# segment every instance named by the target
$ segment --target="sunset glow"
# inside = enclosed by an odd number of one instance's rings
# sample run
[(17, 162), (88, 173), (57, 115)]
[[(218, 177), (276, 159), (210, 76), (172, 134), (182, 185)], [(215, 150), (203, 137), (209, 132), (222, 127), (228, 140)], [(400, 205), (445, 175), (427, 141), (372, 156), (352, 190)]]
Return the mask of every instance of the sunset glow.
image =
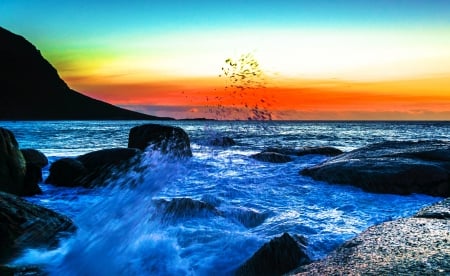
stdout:
[[(220, 106), (245, 109), (245, 104), (270, 109), (276, 119), (426, 120), (450, 120), (450, 1), (350, 1), (341, 2), (319, 1), (284, 1), (279, 3), (267, 1), (249, 1), (244, 4), (238, 1), (217, 2), (195, 1), (189, 5), (175, 1), (152, 3), (145, 1), (122, 2), (116, 1), (104, 6), (100, 1), (65, 1), (63, 5), (57, 1), (6, 1), (0, 3), (0, 25), (22, 35), (38, 47), (43, 55), (54, 65), (63, 79), (74, 89), (92, 97), (118, 105), (156, 115), (180, 118), (193, 117), (216, 117), (209, 109)], [(237, 57), (244, 53), (252, 53), (264, 72), (265, 88), (243, 92), (240, 96), (232, 96), (232, 91), (226, 88), (226, 78), (219, 76), (226, 57)]]

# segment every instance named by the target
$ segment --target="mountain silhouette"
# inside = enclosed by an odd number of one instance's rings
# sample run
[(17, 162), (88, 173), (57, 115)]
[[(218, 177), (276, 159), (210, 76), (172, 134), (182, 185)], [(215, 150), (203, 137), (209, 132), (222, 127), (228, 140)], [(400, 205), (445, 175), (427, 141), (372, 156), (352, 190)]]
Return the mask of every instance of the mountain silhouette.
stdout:
[(67, 84), (60, 78), (55, 68), (43, 57), (38, 49), (24, 38), (0, 27), (0, 120), (154, 120), (169, 119), (144, 114), (128, 110), (91, 98), (69, 88)]

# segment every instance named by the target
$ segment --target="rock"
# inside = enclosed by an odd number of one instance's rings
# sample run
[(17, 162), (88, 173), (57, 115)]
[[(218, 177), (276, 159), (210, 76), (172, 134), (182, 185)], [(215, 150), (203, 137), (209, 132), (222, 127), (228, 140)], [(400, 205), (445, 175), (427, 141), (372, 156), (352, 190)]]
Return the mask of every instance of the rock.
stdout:
[(164, 215), (165, 218), (169, 217), (178, 218), (182, 218), (198, 216), (211, 214), (216, 215), (221, 215), (221, 213), (211, 204), (202, 201), (196, 200), (189, 198), (174, 198), (169, 201), (164, 199), (159, 199), (154, 201), (155, 205), (159, 208)]
[(33, 149), (20, 149), (25, 159), (26, 163), (26, 173), (24, 181), (24, 195), (33, 195), (43, 193), (38, 184), (43, 180), (42, 175), (42, 168), (48, 165), (48, 160), (46, 156), (41, 152), (37, 150)]
[(450, 218), (450, 198), (448, 198), (430, 206), (428, 206), (420, 210), (415, 216), (415, 217), (424, 218), (445, 219), (449, 220)]
[(290, 271), (298, 266), (307, 264), (311, 262), (308, 256), (305, 252), (306, 244), (306, 239), (300, 236), (293, 237), (285, 232), (282, 236), (274, 238), (270, 242), (265, 244), (248, 260), (241, 266), (237, 270), (235, 274), (248, 276), (253, 275), (281, 275)]
[(25, 195), (24, 181), (26, 172), (26, 163), (24, 158), (20, 150), (17, 142), (13, 133), (6, 129), (0, 127), (0, 191), (11, 193), (17, 195)]
[(368, 192), (402, 194), (418, 193), (444, 197), (450, 196), (450, 142), (438, 141), (424, 141), (412, 142), (406, 141), (404, 142), (384, 142), (367, 146), (347, 153), (342, 154), (323, 163), (303, 170), (301, 174), (309, 176), (316, 180), (325, 181), (336, 184), (348, 184), (360, 187)]
[(161, 118), (128, 110), (88, 97), (69, 88), (67, 84), (61, 79), (56, 70), (41, 54), (39, 50), (24, 38), (0, 27), (0, 82), (1, 86), (0, 101), (0, 120), (121, 120), (161, 120), (170, 118)]
[(72, 231), (76, 228), (70, 219), (53, 211), (28, 202), (14, 195), (0, 192), (0, 245), (0, 263), (5, 260), (15, 257), (22, 249), (26, 248), (42, 246), (51, 246), (56, 244), (57, 240), (57, 234), (66, 231)]
[(302, 156), (310, 154), (312, 154), (330, 156), (335, 156), (339, 155), (343, 153), (342, 151), (336, 148), (332, 147), (316, 146), (318, 147), (303, 147), (298, 149), (281, 147), (270, 147), (262, 151), (265, 152), (275, 152), (280, 154), (289, 155)]
[(8, 266), (0, 265), (0, 275), (5, 276), (47, 276), (48, 274), (49, 273), (44, 272), (44, 270), (37, 266), (30, 265), (24, 266)]
[(134, 148), (114, 148), (110, 149), (105, 149), (92, 152), (79, 156), (76, 159), (81, 162), (88, 171), (92, 171), (96, 169), (96, 168), (108, 166), (124, 164), (128, 162), (133, 158), (139, 156), (142, 152), (141, 150)]
[(216, 146), (227, 147), (236, 145), (236, 143), (233, 138), (227, 137), (216, 137), (209, 143), (213, 146)]
[(95, 151), (73, 158), (64, 158), (56, 161), (51, 165), (49, 175), (45, 182), (46, 183), (61, 186), (73, 187), (80, 186), (90, 188), (97, 186), (103, 186), (107, 184), (107, 180), (112, 176), (113, 172), (117, 171), (119, 173), (127, 171), (128, 167), (130, 167), (134, 160), (134, 158), (138, 158), (142, 152), (138, 149), (130, 148), (114, 148)]
[(164, 154), (168, 154), (177, 157), (188, 157), (192, 156), (189, 137), (185, 131), (178, 127), (154, 124), (148, 124), (144, 125), (138, 126), (132, 128), (129, 133), (128, 148), (137, 148), (142, 150), (146, 150), (150, 146), (152, 150), (159, 150)]
[(250, 156), (250, 157), (259, 161), (274, 163), (284, 163), (292, 161), (292, 159), (290, 156), (274, 152), (260, 152), (262, 153), (255, 154)]
[(88, 171), (81, 161), (74, 158), (62, 158), (52, 163), (49, 170), (49, 175), (45, 181), (48, 184), (52, 184), (56, 186), (60, 186), (71, 187), (79, 186), (79, 179), (84, 176), (88, 173)]
[(35, 149), (27, 148), (29, 149), (21, 149), (21, 151), (27, 163), (35, 165), (41, 169), (48, 165), (48, 160), (46, 156), (41, 152)]
[(244, 226), (248, 228), (252, 228), (262, 224), (266, 219), (269, 215), (268, 213), (262, 213), (255, 210), (254, 210), (241, 207), (236, 209), (232, 209), (230, 212), (225, 214), (226, 217), (229, 217), (235, 220)]
[(371, 227), (353, 239), (348, 241), (331, 253), (324, 259), (297, 269), (291, 274), (302, 275), (448, 275), (450, 271), (450, 220), (441, 218), (436, 219), (420, 217), (424, 214), (449, 213), (449, 198), (442, 202), (422, 209), (415, 217), (399, 219), (394, 221), (385, 222)]

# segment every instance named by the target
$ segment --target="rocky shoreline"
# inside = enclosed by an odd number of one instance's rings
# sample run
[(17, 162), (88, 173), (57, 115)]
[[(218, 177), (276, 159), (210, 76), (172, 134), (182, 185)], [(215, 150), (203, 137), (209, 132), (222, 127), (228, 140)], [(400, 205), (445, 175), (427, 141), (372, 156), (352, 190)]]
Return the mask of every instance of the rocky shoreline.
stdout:
[[(425, 208), (412, 217), (385, 222), (371, 227), (353, 239), (343, 244), (324, 259), (312, 263), (307, 254), (307, 239), (292, 233), (285, 233), (264, 245), (235, 272), (241, 275), (280, 275), (284, 273), (300, 275), (352, 275), (393, 274), (402, 275), (421, 274), (445, 275), (450, 273), (450, 197), (439, 203)], [(404, 194), (421, 193), (448, 198), (450, 189), (450, 143), (443, 141), (419, 141), (415, 142), (387, 142), (371, 145), (346, 153), (330, 147), (310, 147), (297, 149), (279, 148), (269, 148), (261, 153), (250, 157), (262, 162), (289, 162), (293, 157), (311, 154), (334, 156), (323, 163), (303, 170), (301, 174), (333, 184), (348, 184), (357, 186), (371, 192)], [(42, 271), (37, 268), (35, 274), (24, 268), (8, 268), (5, 264), (21, 250), (39, 245), (53, 246), (61, 232), (74, 231), (76, 226), (67, 218), (54, 212), (22, 200), (19, 196), (41, 193), (38, 185), (42, 180), (42, 168), (49, 162), (42, 153), (32, 149), (21, 150), (14, 136), (9, 130), (0, 128), (0, 234), (2, 246), (0, 265), (0, 272), (9, 275), (21, 275), (23, 269), (28, 271), (26, 275), (41, 275)], [(74, 158), (62, 158), (52, 163), (46, 183), (58, 186), (82, 186), (91, 188), (107, 185), (112, 175), (129, 169), (146, 151), (158, 150), (172, 158), (188, 158), (192, 156), (189, 137), (181, 128), (149, 124), (131, 128), (129, 138), (129, 147), (96, 151)], [(185, 216), (197, 213), (225, 216), (238, 216), (234, 214), (222, 214), (206, 203), (187, 198), (158, 202), (165, 211)], [(241, 214), (253, 217), (259, 224), (265, 220), (265, 214)], [(234, 141), (217, 141), (216, 146), (235, 146)], [(302, 256), (301, 260), (291, 256)]]
[(417, 275), (450, 275), (450, 197), (433, 205), (424, 208), (414, 216), (386, 222), (370, 227), (361, 234), (345, 243), (322, 260), (299, 268), (293, 271), (289, 275)]

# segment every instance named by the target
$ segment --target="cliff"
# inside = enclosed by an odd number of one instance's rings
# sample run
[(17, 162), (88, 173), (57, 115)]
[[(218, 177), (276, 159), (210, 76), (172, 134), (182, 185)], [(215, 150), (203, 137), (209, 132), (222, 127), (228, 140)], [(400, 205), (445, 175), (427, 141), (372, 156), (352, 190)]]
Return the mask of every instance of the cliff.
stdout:
[(91, 98), (69, 88), (67, 84), (60, 78), (55, 68), (43, 57), (38, 49), (24, 38), (0, 27), (0, 120), (145, 120), (168, 119), (144, 114), (128, 110)]

